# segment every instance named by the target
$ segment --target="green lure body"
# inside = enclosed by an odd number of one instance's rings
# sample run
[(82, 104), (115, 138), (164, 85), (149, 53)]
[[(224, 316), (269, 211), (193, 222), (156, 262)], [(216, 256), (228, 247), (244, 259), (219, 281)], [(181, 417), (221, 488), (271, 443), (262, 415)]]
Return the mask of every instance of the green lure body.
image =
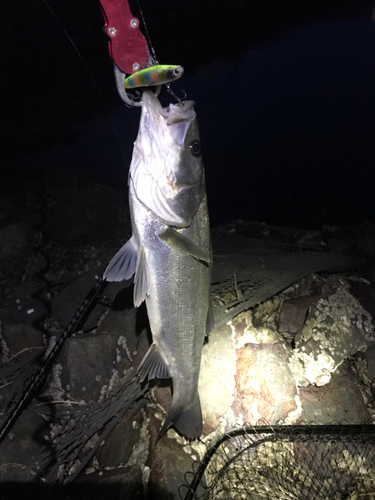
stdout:
[(178, 79), (183, 75), (184, 69), (182, 66), (174, 65), (156, 65), (151, 67), (143, 69), (131, 75), (125, 79), (124, 84), (125, 89), (132, 89), (140, 87), (156, 86), (166, 84)]

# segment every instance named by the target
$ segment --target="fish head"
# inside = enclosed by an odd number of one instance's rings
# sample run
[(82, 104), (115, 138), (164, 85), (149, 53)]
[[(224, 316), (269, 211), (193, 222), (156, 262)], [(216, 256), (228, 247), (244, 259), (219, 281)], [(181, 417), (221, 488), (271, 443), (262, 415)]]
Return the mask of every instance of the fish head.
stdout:
[(197, 211), (205, 194), (204, 168), (201, 153), (198, 125), (194, 108), (194, 101), (188, 101), (163, 108), (158, 99), (151, 91), (144, 91), (143, 96), (141, 117), (138, 135), (134, 145), (133, 157), (130, 169), (130, 180), (133, 184), (135, 195), (155, 216), (168, 225), (178, 227), (188, 227)]

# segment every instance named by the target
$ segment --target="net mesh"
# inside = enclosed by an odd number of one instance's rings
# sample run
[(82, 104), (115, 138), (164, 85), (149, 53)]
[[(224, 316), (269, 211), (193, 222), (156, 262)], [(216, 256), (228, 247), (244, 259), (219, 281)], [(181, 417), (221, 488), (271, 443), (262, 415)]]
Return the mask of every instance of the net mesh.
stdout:
[(186, 484), (181, 485), (179, 492), (181, 500), (211, 499), (294, 500), (362, 500), (375, 498), (375, 427), (371, 425), (303, 425), (299, 426), (245, 426), (222, 435), (210, 444), (201, 462), (185, 475)]

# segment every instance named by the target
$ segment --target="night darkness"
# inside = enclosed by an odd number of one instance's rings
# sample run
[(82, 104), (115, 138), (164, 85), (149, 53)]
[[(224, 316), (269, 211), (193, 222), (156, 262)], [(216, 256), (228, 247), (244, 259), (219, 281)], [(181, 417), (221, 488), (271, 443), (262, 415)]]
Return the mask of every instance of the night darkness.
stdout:
[[(214, 226), (235, 219), (259, 220), (272, 224), (320, 229), (324, 224), (350, 225), (374, 220), (373, 194), (375, 189), (375, 26), (371, 2), (304, 2), (230, 2), (179, 2), (177, 11), (174, 2), (141, 2), (151, 39), (160, 63), (183, 64), (186, 70), (184, 77), (173, 86), (177, 95), (182, 88), (196, 103), (204, 155), (211, 220)], [(49, 4), (73, 40), (94, 78), (95, 84), (63, 31), (42, 1), (14, 2), (2, 1), (2, 57), (1, 128), (3, 167), (10, 170), (43, 166), (80, 171), (113, 185), (125, 185), (139, 118), (139, 109), (127, 109), (116, 94), (99, 5), (96, 1), (66, 2), (50, 0)], [(134, 13), (139, 16), (136, 4), (132, 4)]]

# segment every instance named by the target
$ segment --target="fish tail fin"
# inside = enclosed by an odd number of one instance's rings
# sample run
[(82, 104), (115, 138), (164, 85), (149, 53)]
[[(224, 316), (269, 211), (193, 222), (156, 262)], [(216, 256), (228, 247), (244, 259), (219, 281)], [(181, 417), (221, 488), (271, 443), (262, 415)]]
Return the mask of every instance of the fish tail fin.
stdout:
[(167, 415), (156, 440), (156, 443), (166, 432), (172, 426), (188, 439), (193, 440), (198, 439), (202, 433), (202, 415), (200, 401), (198, 391), (196, 394), (192, 402), (188, 405), (172, 400), (171, 408)]

